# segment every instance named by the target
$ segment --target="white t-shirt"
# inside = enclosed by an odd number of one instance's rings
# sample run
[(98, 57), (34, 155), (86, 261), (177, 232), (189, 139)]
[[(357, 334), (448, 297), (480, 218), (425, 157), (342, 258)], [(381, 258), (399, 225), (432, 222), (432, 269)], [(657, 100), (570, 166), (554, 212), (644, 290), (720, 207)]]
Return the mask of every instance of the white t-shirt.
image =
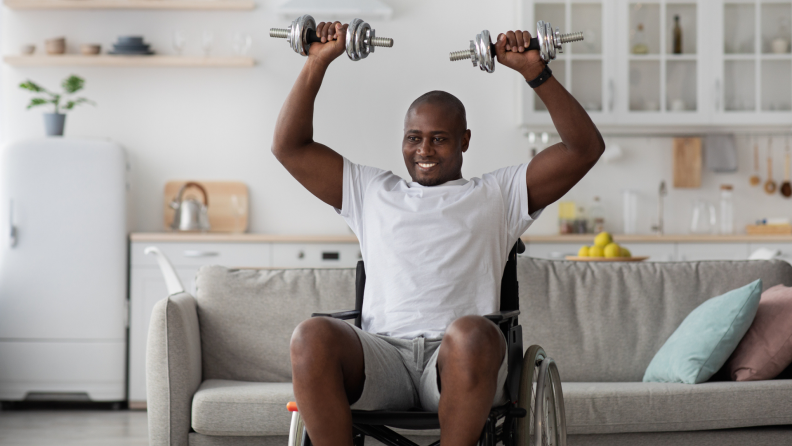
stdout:
[(364, 297), (362, 326), (365, 331), (399, 338), (440, 337), (451, 322), (464, 315), (485, 315), (499, 310), (501, 280), (509, 252), (516, 241), (539, 215), (541, 210), (529, 215), (526, 175), (527, 164), (503, 168), (470, 180), (461, 179), (430, 187), (406, 181), (389, 171), (355, 164), (344, 158), (342, 209), (338, 211), (359, 239), (367, 277)]

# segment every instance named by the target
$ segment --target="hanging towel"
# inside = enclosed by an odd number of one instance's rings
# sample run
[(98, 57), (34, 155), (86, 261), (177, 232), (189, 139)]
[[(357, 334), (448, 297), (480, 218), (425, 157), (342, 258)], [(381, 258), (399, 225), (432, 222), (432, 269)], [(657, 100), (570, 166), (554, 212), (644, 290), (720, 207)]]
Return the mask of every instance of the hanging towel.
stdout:
[(705, 167), (708, 171), (720, 173), (733, 172), (737, 171), (738, 167), (738, 158), (734, 135), (730, 134), (724, 135), (708, 135), (705, 140), (704, 149), (704, 161)]

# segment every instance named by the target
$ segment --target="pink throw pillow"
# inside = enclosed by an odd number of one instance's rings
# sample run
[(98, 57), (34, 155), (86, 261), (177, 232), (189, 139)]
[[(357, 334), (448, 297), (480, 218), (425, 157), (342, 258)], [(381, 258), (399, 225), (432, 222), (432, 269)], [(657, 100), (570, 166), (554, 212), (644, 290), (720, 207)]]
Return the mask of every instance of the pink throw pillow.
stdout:
[(725, 365), (732, 380), (739, 381), (767, 380), (777, 377), (792, 361), (792, 287), (777, 285), (762, 293), (757, 313), (751, 326)]

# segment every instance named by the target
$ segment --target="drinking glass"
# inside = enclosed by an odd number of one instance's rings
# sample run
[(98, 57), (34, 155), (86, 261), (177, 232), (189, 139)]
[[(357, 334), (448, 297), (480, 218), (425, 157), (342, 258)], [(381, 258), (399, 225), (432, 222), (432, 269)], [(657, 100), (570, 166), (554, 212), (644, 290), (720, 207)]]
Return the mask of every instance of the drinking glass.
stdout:
[(184, 32), (179, 30), (174, 31), (173, 36), (172, 43), (173, 47), (178, 55), (182, 55), (184, 49), (186, 44), (186, 36)]
[(242, 32), (235, 32), (232, 38), (232, 48), (235, 55), (240, 56), (246, 56), (252, 44), (252, 37), (248, 33)]
[(206, 30), (202, 33), (201, 45), (205, 57), (207, 57), (210, 55), (214, 41), (214, 35), (212, 31)]

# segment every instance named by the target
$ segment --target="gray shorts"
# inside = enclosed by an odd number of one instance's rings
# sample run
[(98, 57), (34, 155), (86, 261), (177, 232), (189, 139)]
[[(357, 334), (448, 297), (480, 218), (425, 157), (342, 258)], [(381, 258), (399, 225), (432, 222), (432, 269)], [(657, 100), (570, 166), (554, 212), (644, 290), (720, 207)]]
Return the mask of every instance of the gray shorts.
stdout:
[[(361, 396), (350, 408), (360, 410), (391, 410), (395, 411), (415, 409), (437, 412), (440, 398), (438, 383), (437, 359), (442, 338), (425, 338), (405, 339), (389, 337), (366, 332), (352, 325), (359, 338), (363, 349), (366, 378)], [(508, 355), (504, 355), (498, 374), (497, 391), (493, 402), (493, 406), (505, 403), (505, 393), (504, 389), (508, 368)]]

